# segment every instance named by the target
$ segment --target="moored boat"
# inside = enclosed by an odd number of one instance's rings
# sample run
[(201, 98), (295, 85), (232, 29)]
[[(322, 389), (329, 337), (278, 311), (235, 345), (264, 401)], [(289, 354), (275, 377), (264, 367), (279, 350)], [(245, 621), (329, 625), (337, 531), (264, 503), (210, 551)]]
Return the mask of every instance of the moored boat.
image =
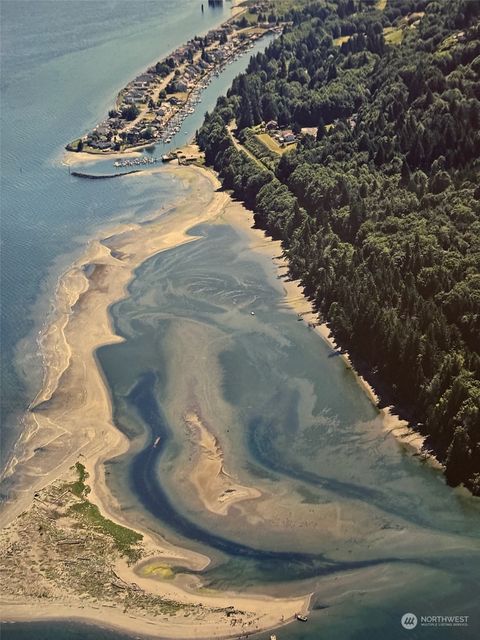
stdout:
[(295, 617), (298, 621), (306, 622), (308, 621), (308, 617), (302, 614), (296, 612)]

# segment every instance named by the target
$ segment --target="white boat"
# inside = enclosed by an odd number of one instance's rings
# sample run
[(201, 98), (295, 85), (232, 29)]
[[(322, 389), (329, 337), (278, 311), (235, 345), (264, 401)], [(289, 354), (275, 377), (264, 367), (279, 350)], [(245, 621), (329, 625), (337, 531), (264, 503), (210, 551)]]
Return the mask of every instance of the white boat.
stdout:
[(298, 621), (305, 622), (309, 621), (308, 620), (308, 617), (302, 614), (296, 612), (295, 617)]

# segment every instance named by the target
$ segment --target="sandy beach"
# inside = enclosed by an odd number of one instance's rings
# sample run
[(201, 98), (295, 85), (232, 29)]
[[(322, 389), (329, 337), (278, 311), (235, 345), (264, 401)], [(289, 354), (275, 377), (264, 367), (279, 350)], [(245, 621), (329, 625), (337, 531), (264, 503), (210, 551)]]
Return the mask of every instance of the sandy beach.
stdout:
[[(174, 210), (158, 212), (147, 225), (136, 224), (122, 225), (111, 231), (108, 238), (93, 238), (84, 254), (59, 280), (56, 295), (57, 316), (40, 338), (45, 370), (44, 382), (26, 417), (29, 426), (23, 437), (24, 458), (17, 462), (20, 491), (15, 501), (7, 503), (0, 517), (0, 527), (19, 537), (18, 515), (37, 508), (33, 494), (70, 475), (72, 466), (80, 459), (89, 474), (89, 501), (114, 523), (135, 529), (107, 489), (103, 463), (128, 449), (129, 442), (113, 424), (111, 398), (96, 361), (95, 352), (99, 346), (121, 341), (112, 328), (108, 307), (127, 295), (127, 288), (137, 267), (154, 254), (197, 240), (187, 231), (201, 222), (226, 222), (248, 236), (251, 250), (271, 259), (276, 267), (276, 284), (284, 295), (284, 307), (300, 315), (332, 348), (337, 349), (325, 325), (318, 325), (311, 303), (303, 295), (300, 285), (283, 277), (287, 269), (279, 242), (266, 238), (263, 232), (253, 228), (253, 215), (239, 203), (233, 203), (228, 194), (217, 189), (220, 185), (214, 173), (201, 168), (172, 166), (166, 169), (188, 183), (191, 192), (184, 202), (177, 202)], [(2, 600), (2, 619), (7, 620), (26, 620), (63, 617), (103, 623), (107, 609), (109, 624), (116, 628), (167, 637), (230, 637), (239, 632), (225, 609), (232, 605), (242, 612), (241, 622), (249, 631), (274, 628), (292, 619), (297, 611), (308, 611), (310, 594), (293, 598), (272, 598), (225, 593), (201, 593), (201, 604), (194, 584), (188, 588), (179, 581), (169, 582), (158, 578), (172, 562), (197, 571), (207, 566), (210, 558), (171, 544), (142, 530), (142, 548), (149, 568), (147, 572), (129, 565), (122, 557), (116, 559), (116, 574), (125, 584), (138, 586), (143, 592), (173, 601), (182, 607), (201, 606), (194, 625), (180, 613), (158, 619), (138, 610), (128, 613), (106, 601), (82, 601), (75, 595), (56, 594), (54, 601), (38, 602), (32, 597), (12, 597), (7, 594)], [(188, 478), (205, 509), (223, 517), (234, 504), (255, 502), (263, 495), (255, 486), (246, 486), (231, 476), (225, 465), (221, 446), (200, 415), (192, 411), (184, 414), (184, 425), (189, 437), (196, 463), (191, 469)], [(382, 414), (385, 428), (414, 450), (420, 450), (423, 440), (388, 410)], [(378, 401), (373, 391), (363, 379), (358, 380), (375, 405)], [(346, 365), (352, 367), (347, 354), (342, 354)], [(322, 521), (326, 533), (331, 519)]]
[[(15, 500), (6, 504), (0, 517), (1, 528), (18, 536), (15, 524), (19, 515), (35, 508), (34, 494), (62, 478), (67, 478), (73, 465), (80, 459), (89, 474), (90, 500), (113, 522), (132, 528), (106, 488), (103, 462), (128, 449), (128, 441), (113, 424), (111, 398), (95, 359), (95, 351), (100, 346), (122, 340), (113, 331), (108, 310), (111, 304), (123, 298), (136, 268), (148, 258), (160, 252), (196, 240), (186, 232), (198, 223), (212, 221), (220, 215), (230, 198), (226, 193), (217, 190), (219, 183), (213, 174), (198, 168), (170, 167), (167, 171), (173, 171), (189, 184), (191, 192), (186, 202), (178, 202), (174, 212), (162, 212), (146, 226), (134, 224), (119, 226), (107, 239), (93, 238), (84, 254), (59, 280), (56, 295), (56, 318), (41, 337), (40, 345), (44, 358), (45, 374), (42, 388), (32, 402), (26, 418), (29, 424), (22, 441), (24, 456), (9, 469), (17, 472), (20, 490)], [(233, 603), (245, 613), (250, 630), (272, 628), (290, 619), (300, 610), (307, 610), (310, 596), (277, 599), (224, 593), (202, 596), (204, 611), (194, 626), (176, 619), (155, 620), (155, 633), (167, 637), (227, 637), (234, 634), (231, 620), (224, 612), (210, 609), (228, 607)], [(186, 416), (186, 421), (196, 433), (195, 438), (202, 461), (191, 481), (197, 485), (207, 507), (225, 513), (232, 503), (257, 497), (256, 489), (238, 486), (223, 468), (222, 455), (212, 438), (194, 416)], [(47, 605), (35, 603), (35, 598), (9, 597), (2, 598), (2, 619), (11, 620), (67, 617), (103, 621), (102, 604), (97, 610), (71, 597)], [(163, 540), (141, 531), (144, 537), (143, 544), (148, 556), (176, 562), (193, 569), (202, 569), (210, 559), (190, 551), (177, 548)], [(152, 577), (142, 578), (122, 560), (118, 562), (117, 572), (126, 580), (133, 579), (147, 590), (186, 605), (198, 604), (198, 595), (174, 585), (156, 582)], [(109, 605), (109, 621), (119, 628), (152, 633), (152, 620), (134, 620), (120, 611), (113, 611)], [(205, 471), (214, 478), (205, 483)]]

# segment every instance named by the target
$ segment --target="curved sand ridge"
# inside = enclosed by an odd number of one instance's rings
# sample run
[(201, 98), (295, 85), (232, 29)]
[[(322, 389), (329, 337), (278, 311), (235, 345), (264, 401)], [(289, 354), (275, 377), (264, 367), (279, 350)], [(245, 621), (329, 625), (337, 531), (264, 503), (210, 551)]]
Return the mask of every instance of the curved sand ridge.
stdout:
[[(111, 399), (95, 357), (97, 347), (123, 340), (113, 332), (108, 311), (111, 304), (123, 298), (134, 271), (145, 260), (159, 252), (197, 239), (186, 232), (199, 223), (210, 221), (218, 217), (229, 200), (228, 194), (213, 190), (220, 185), (212, 174), (193, 168), (181, 168), (181, 178), (189, 182), (190, 195), (173, 210), (158, 216), (147, 225), (134, 224), (117, 228), (114, 234), (102, 241), (93, 239), (85, 253), (60, 280), (57, 291), (57, 316), (40, 340), (45, 366), (44, 383), (26, 417), (29, 427), (23, 440), (24, 454), (9, 470), (19, 478), (21, 490), (15, 501), (6, 504), (0, 517), (0, 527), (12, 523), (19, 514), (32, 507), (33, 493), (59, 479), (68, 477), (70, 467), (80, 458), (90, 474), (90, 501), (98, 506), (103, 514), (115, 522), (131, 527), (107, 489), (103, 462), (127, 450), (128, 441), (113, 424)], [(291, 598), (271, 598), (227, 593), (207, 595), (202, 593), (200, 601), (206, 612), (193, 624), (176, 616), (159, 619), (127, 615), (119, 609), (102, 609), (102, 603), (74, 602), (37, 603), (27, 599), (4, 599), (3, 619), (79, 618), (105, 622), (105, 611), (112, 626), (165, 637), (226, 637), (238, 635), (229, 617), (217, 609), (233, 605), (242, 611), (249, 631), (272, 628), (292, 618), (297, 611), (307, 609), (310, 596)], [(261, 495), (254, 489), (238, 485), (224, 472), (222, 455), (214, 438), (195, 415), (185, 417), (200, 435), (200, 469), (214, 469), (213, 480), (205, 484), (201, 471), (191, 477), (206, 507), (218, 513), (226, 513), (231, 504)], [(124, 560), (117, 565), (117, 574), (126, 581), (133, 580), (148, 592), (156, 593), (181, 603), (199, 606), (199, 594), (175, 584), (160, 582), (151, 577), (140, 577)], [(204, 568), (210, 560), (199, 554), (175, 547), (142, 531), (148, 555), (196, 569)]]
[(252, 487), (248, 487), (237, 484), (230, 474), (225, 470), (223, 453), (216, 437), (212, 434), (199, 416), (194, 412), (185, 414), (184, 421), (192, 436), (192, 445), (195, 450), (194, 462), (189, 478), (206, 509), (220, 515), (227, 515), (231, 506), (242, 501), (255, 499), (262, 495), (260, 491)]

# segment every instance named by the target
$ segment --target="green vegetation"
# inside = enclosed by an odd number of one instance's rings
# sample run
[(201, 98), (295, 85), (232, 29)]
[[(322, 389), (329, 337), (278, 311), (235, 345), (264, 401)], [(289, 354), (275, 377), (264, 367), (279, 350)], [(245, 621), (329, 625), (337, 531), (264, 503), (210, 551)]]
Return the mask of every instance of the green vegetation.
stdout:
[(83, 464), (77, 462), (74, 467), (78, 475), (78, 480), (66, 486), (75, 496), (83, 499), (69, 507), (68, 513), (79, 519), (83, 525), (90, 527), (101, 533), (110, 537), (115, 546), (121, 554), (127, 556), (131, 562), (138, 560), (141, 555), (140, 549), (134, 547), (144, 539), (142, 535), (134, 531), (116, 523), (104, 517), (100, 512), (97, 506), (88, 501), (85, 497), (90, 491), (90, 487), (84, 483), (88, 477), (88, 475)]
[(400, 27), (386, 27), (383, 32), (384, 34), (385, 42), (389, 44), (401, 44), (403, 37), (403, 29)]
[(343, 35), (345, 36), (340, 36), (334, 39), (333, 42), (336, 46), (340, 46), (349, 40), (351, 36), (349, 35)]
[[(34, 506), (14, 520), (0, 535), (0, 571), (3, 577), (2, 595), (15, 599), (21, 594), (24, 599), (34, 602), (58, 600), (58, 593), (68, 593), (70, 599), (75, 597), (82, 606), (115, 607), (133, 617), (152, 617), (182, 614), (197, 619), (209, 610), (221, 612), (226, 610), (205, 608), (200, 605), (189, 605), (146, 592), (133, 582), (125, 580), (116, 574), (116, 564), (119, 554), (114, 537), (105, 534), (103, 521), (98, 526), (98, 514), (87, 509), (87, 514), (71, 512), (72, 506), (81, 504), (73, 492), (67, 495), (65, 483), (57, 481), (37, 492), (36, 499), (41, 508)], [(174, 570), (165, 565), (153, 564), (153, 575), (159, 575), (165, 580), (174, 578)], [(81, 481), (83, 465), (76, 465), (76, 470)]]
[(259, 141), (271, 151), (277, 155), (283, 155), (286, 151), (292, 150), (296, 148), (296, 144), (291, 144), (283, 146), (283, 147), (274, 139), (267, 133), (263, 133), (256, 136)]
[[(426, 444), (446, 466), (446, 480), (452, 485), (464, 484), (480, 496), (480, 147), (480, 54), (479, 3), (462, 0), (431, 2), (424, 0), (389, 0), (382, 12), (374, 0), (340, 0), (334, 4), (314, 2), (285, 14), (294, 24), (264, 52), (253, 57), (246, 73), (235, 79), (229, 93), (206, 118), (197, 138), (208, 164), (215, 166), (225, 186), (255, 211), (257, 224), (282, 241), (292, 276), (301, 279), (306, 292), (330, 326), (338, 342), (350, 352), (355, 363), (374, 386), (385, 404), (393, 404), (427, 439)], [(235, 147), (226, 127), (235, 118), (241, 139), (263, 121), (276, 120), (281, 128), (317, 127), (317, 136), (304, 135), (297, 147), (263, 169)], [(384, 30), (389, 34), (397, 46), (386, 46)], [(335, 47), (334, 40), (347, 36), (349, 40)]]
[(97, 506), (86, 500), (70, 506), (69, 513), (78, 517), (85, 523), (101, 533), (107, 535), (111, 538), (118, 550), (132, 561), (136, 560), (140, 557), (139, 550), (132, 548), (144, 539), (142, 535), (132, 530), (122, 526), (102, 516)]
[(82, 497), (86, 496), (90, 492), (90, 488), (85, 483), (85, 481), (89, 476), (85, 469), (85, 466), (79, 462), (77, 462), (74, 467), (78, 474), (78, 480), (70, 485), (69, 486), (71, 492), (78, 497)]
[(121, 109), (121, 117), (126, 120), (128, 121), (132, 121), (136, 119), (139, 115), (139, 111), (138, 107), (134, 104), (128, 106), (126, 106)]
[(67, 145), (66, 148), (67, 150), (76, 152), (80, 152), (83, 150), (84, 144), (82, 140), (83, 139), (76, 139)]
[(277, 153), (273, 151), (259, 140), (253, 129), (244, 129), (240, 136), (240, 142), (257, 158), (258, 158), (267, 169), (274, 170), (277, 164), (279, 157)]

